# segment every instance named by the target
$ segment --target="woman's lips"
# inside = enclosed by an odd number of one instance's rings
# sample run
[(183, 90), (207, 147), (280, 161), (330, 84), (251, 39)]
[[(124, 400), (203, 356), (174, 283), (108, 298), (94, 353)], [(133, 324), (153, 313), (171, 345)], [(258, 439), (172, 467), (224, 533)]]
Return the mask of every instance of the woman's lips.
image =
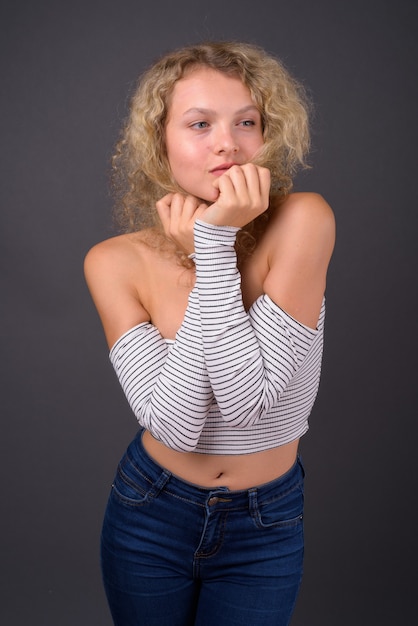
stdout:
[(237, 164), (235, 163), (226, 163), (228, 164), (224, 164), (217, 166), (211, 170), (210, 169), (210, 173), (216, 176), (219, 176), (223, 174), (233, 166)]

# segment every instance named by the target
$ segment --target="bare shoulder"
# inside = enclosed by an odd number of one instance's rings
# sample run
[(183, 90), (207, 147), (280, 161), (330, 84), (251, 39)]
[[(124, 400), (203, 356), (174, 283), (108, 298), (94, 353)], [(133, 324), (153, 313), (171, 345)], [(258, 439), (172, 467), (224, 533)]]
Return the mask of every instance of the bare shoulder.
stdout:
[(290, 194), (278, 207), (276, 214), (279, 221), (294, 227), (298, 225), (301, 227), (308, 226), (329, 231), (329, 235), (332, 235), (335, 230), (335, 221), (334, 214), (329, 204), (320, 194), (311, 192), (300, 192)]
[(268, 228), (269, 235), (276, 243), (280, 240), (282, 249), (289, 251), (289, 247), (296, 246), (300, 252), (309, 254), (315, 251), (329, 258), (333, 251), (335, 240), (335, 221), (334, 214), (330, 206), (320, 194), (308, 192), (292, 193), (282, 202), (278, 206)]
[(90, 249), (85, 258), (84, 265), (85, 278), (93, 300), (103, 324), (109, 347), (124, 332), (137, 324), (149, 320), (149, 316), (142, 303), (138, 291), (138, 283), (146, 261), (147, 253), (147, 248), (140, 234), (135, 233), (117, 236), (98, 243)]
[(88, 252), (84, 261), (84, 272), (90, 290), (98, 288), (114, 289), (118, 287), (126, 289), (136, 284), (150, 262), (149, 258), (152, 253), (152, 249), (147, 243), (147, 233), (141, 232), (125, 234), (113, 237), (94, 245)]
[(132, 234), (124, 234), (107, 239), (93, 246), (88, 252), (85, 258), (84, 265), (86, 274), (94, 274), (103, 270), (112, 272), (117, 271), (127, 264), (129, 265), (133, 260), (140, 260), (140, 255), (139, 251), (141, 246), (140, 241), (142, 240), (135, 235), (135, 239)]
[(275, 302), (301, 322), (315, 328), (326, 284), (326, 277), (335, 242), (335, 222), (333, 212), (328, 204), (321, 195), (314, 193), (295, 193), (290, 195), (278, 205), (268, 226), (265, 241), (265, 253), (267, 257), (269, 271), (264, 283), (264, 290)]

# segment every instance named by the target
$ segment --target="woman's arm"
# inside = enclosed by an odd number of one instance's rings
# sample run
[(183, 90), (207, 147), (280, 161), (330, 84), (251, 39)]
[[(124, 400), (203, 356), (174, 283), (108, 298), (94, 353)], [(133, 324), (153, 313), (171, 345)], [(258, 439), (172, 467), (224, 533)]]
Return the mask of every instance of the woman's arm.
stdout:
[[(196, 275), (195, 291), (198, 295), (198, 308), (194, 311), (201, 330), (205, 360), (214, 394), (223, 418), (233, 426), (244, 427), (254, 424), (277, 402), (281, 394), (300, 367), (310, 349), (315, 353), (312, 376), (319, 374), (322, 339), (316, 328), (324, 295), (326, 273), (334, 242), (334, 222), (332, 212), (327, 203), (318, 194), (293, 194), (283, 202), (263, 239), (263, 248), (269, 270), (263, 284), (264, 294), (246, 314), (242, 301), (240, 275), (237, 269), (234, 245), (237, 231), (264, 211), (268, 204), (270, 179), (268, 170), (249, 163), (241, 167), (235, 166), (215, 181), (219, 194), (217, 201), (206, 207), (190, 197), (185, 198), (178, 194), (168, 194), (157, 206), (166, 233), (188, 252), (195, 249)], [(190, 235), (194, 227), (194, 246)]]
[[(267, 236), (270, 240), (264, 248), (269, 251), (269, 271), (263, 285), (265, 294), (259, 298), (247, 315), (242, 302), (240, 276), (236, 266), (234, 243), (237, 229), (197, 221), (195, 227), (196, 276), (205, 360), (214, 394), (222, 415), (231, 425), (244, 428), (257, 422), (279, 399), (281, 394), (299, 369), (312, 347), (319, 332), (316, 328), (324, 293), (326, 272), (334, 240), (334, 228), (332, 214), (324, 200), (315, 194), (303, 194), (290, 198), (270, 227)], [(320, 359), (315, 366), (320, 368)]]
[(195, 450), (210, 407), (213, 401), (213, 395), (204, 361), (200, 336), (193, 322), (191, 311), (195, 305), (191, 294), (183, 323), (176, 335), (176, 339), (170, 348), (155, 327), (147, 321), (130, 330), (119, 339), (112, 348), (109, 356), (130, 405), (140, 424), (152, 433), (154, 437), (173, 449), (184, 452)]
[(139, 301), (130, 274), (137, 265), (124, 246), (120, 246), (117, 238), (98, 245), (86, 256), (85, 269), (86, 279), (104, 326), (106, 337), (111, 347), (110, 358), (125, 394), (139, 422), (157, 438), (171, 448), (181, 451), (192, 451), (196, 446), (208, 412), (213, 400), (213, 396), (204, 362), (199, 329), (193, 321), (196, 304), (194, 293), (190, 294), (186, 313), (173, 345), (169, 348), (165, 340), (149, 320), (149, 315)]

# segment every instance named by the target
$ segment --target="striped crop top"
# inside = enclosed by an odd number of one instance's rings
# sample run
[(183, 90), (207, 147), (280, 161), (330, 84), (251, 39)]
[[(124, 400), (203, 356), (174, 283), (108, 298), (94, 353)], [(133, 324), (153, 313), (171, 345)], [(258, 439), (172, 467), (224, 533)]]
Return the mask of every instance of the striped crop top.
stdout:
[(238, 270), (234, 245), (238, 228), (215, 226), (196, 220), (194, 232), (195, 244), (196, 282), (190, 294), (184, 319), (173, 343), (168, 343), (151, 323), (144, 322), (127, 331), (112, 347), (109, 356), (127, 398), (140, 424), (158, 440), (178, 451), (229, 455), (259, 452), (285, 444), (302, 436), (308, 429), (308, 419), (318, 391), (322, 354), (325, 307), (323, 303), (316, 331), (304, 325), (287, 314), (265, 294), (258, 298), (247, 313), (242, 303), (240, 274)]

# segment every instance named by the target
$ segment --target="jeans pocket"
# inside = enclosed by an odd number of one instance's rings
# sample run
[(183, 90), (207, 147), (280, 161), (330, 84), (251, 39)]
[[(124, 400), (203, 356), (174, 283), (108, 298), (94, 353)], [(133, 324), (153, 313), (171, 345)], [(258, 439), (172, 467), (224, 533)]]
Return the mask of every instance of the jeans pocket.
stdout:
[(256, 526), (261, 529), (285, 527), (292, 527), (303, 523), (303, 510), (304, 502), (303, 487), (300, 485), (295, 485), (289, 492), (276, 498), (272, 497), (259, 501), (256, 492), (254, 492), (251, 507), (251, 516)]
[(143, 471), (125, 454), (118, 466), (115, 478), (112, 487), (111, 497), (115, 498), (121, 503), (130, 507), (136, 507), (145, 505), (158, 495), (170, 476), (168, 472), (164, 472), (155, 480), (150, 477)]

